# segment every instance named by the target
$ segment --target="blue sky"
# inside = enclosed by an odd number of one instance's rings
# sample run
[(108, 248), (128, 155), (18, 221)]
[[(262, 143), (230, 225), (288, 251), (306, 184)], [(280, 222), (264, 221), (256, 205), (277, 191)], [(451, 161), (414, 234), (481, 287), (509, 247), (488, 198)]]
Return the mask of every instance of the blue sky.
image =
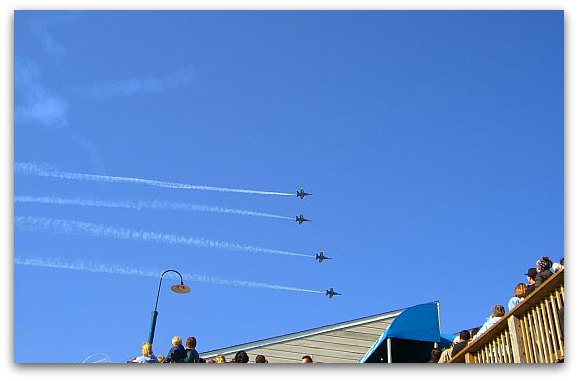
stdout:
[[(14, 19), (14, 358), (16, 362), (80, 362), (93, 353), (103, 353), (121, 363), (139, 353), (141, 343), (146, 340), (159, 278), (145, 275), (173, 268), (189, 276), (192, 292), (184, 296), (171, 293), (166, 279), (160, 297), (154, 352), (166, 354), (172, 335), (197, 336), (199, 352), (439, 300), (442, 331), (453, 332), (483, 324), (494, 304), (506, 304), (516, 284), (525, 280), (524, 273), (542, 254), (558, 261), (564, 254), (564, 18), (561, 12), (17, 12)], [(287, 193), (291, 196), (158, 187), (142, 182), (65, 179), (63, 173), (124, 177), (183, 184)], [(30, 343), (39, 339), (54, 344), (50, 352), (30, 352)], [(314, 220), (299, 227), (291, 218), (300, 212)], [(300, 201), (292, 194), (301, 186), (315, 194)], [(334, 259), (319, 264), (311, 257), (321, 250)], [(321, 292), (331, 287), (345, 295), (328, 300)], [(82, 349), (70, 351), (70, 343), (82, 337)]]

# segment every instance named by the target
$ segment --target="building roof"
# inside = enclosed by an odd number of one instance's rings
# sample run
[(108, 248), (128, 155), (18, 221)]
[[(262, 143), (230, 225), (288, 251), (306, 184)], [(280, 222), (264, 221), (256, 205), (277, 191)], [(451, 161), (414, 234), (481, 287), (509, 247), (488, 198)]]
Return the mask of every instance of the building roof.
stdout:
[(299, 363), (304, 355), (310, 355), (316, 363), (357, 363), (359, 360), (378, 339), (385, 329), (389, 327), (394, 319), (404, 311), (403, 309), (393, 311), (297, 332), (210, 351), (199, 354), (202, 358), (207, 359), (215, 358), (218, 354), (224, 355), (229, 362), (239, 350), (245, 350), (249, 356), (250, 362), (254, 362), (256, 355), (260, 354), (265, 356), (269, 363)]

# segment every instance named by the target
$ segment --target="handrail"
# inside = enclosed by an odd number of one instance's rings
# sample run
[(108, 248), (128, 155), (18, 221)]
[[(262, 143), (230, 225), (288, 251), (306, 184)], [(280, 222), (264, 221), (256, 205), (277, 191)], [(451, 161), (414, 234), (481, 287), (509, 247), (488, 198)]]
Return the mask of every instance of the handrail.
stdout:
[(551, 276), (526, 298), (476, 340), (472, 342), (452, 358), (451, 363), (532, 363), (536, 362), (545, 363), (560, 362), (564, 357), (563, 332), (563, 322), (560, 322), (559, 311), (563, 310), (564, 300), (564, 270), (562, 269)]

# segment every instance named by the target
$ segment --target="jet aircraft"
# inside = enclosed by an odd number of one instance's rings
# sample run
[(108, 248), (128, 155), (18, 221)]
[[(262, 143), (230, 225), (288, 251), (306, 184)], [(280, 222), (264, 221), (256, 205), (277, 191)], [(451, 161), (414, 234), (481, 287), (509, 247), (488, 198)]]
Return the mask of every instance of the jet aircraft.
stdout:
[(326, 290), (326, 296), (330, 296), (328, 297), (331, 298), (335, 295), (341, 295), (341, 294), (334, 291), (333, 288), (328, 289), (330, 290)]
[(318, 254), (316, 254), (316, 258), (315, 259), (319, 261), (320, 264), (324, 259), (331, 259), (331, 258), (324, 255), (323, 251), (319, 251), (321, 252)]
[(308, 221), (312, 221), (308, 219), (306, 219), (302, 214), (298, 214), (300, 215), (295, 217), (296, 219), (295, 221), (299, 223), (300, 226), (303, 222)]
[(306, 196), (311, 195), (313, 194), (307, 193), (305, 192), (304, 188), (302, 188), (298, 191), (297, 192), (297, 197), (301, 198), (302, 199)]

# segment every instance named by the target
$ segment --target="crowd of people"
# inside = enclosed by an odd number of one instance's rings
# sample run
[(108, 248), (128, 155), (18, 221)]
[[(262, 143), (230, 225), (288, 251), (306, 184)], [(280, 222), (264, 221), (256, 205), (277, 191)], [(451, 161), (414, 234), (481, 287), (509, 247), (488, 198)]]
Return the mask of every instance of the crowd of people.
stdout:
[[(126, 361), (132, 363), (249, 363), (250, 359), (247, 353), (243, 350), (237, 352), (231, 361), (227, 361), (223, 354), (219, 354), (213, 358), (206, 360), (200, 357), (196, 349), (197, 341), (195, 337), (188, 337), (183, 347), (181, 337), (175, 336), (172, 340), (172, 345), (166, 356), (160, 355), (154, 356), (151, 343), (146, 342), (142, 344), (141, 351), (142, 355)], [(506, 309), (502, 304), (493, 306), (491, 314), (483, 325), (469, 330), (462, 330), (454, 339), (450, 347), (445, 349), (433, 348), (429, 362), (442, 363), (450, 362), (452, 358), (464, 348), (482, 335), (506, 315)], [(508, 313), (513, 309), (533, 292), (552, 275), (564, 268), (564, 258), (554, 264), (548, 257), (543, 256), (536, 263), (536, 267), (529, 268), (525, 274), (527, 278), (527, 283), (519, 283), (515, 286), (513, 295), (507, 302)], [(254, 357), (254, 363), (269, 363), (264, 355), (259, 354)], [(311, 355), (304, 355), (301, 359), (301, 363), (314, 363)], [(560, 317), (563, 332), (563, 308)]]
[[(188, 337), (183, 347), (182, 340), (179, 336), (172, 337), (171, 347), (166, 356), (161, 355), (155, 356), (152, 349), (152, 344), (146, 342), (141, 345), (141, 355), (126, 362), (131, 363), (249, 363), (250, 360), (248, 355), (243, 349), (237, 352), (231, 361), (227, 361), (223, 354), (219, 354), (213, 358), (206, 360), (200, 357), (196, 349), (197, 341), (195, 337)], [(269, 363), (264, 355), (259, 354), (255, 356), (254, 363)], [(301, 363), (313, 363), (313, 358), (309, 355), (304, 355), (301, 359)]]
[[(504, 305), (498, 304), (493, 307), (491, 314), (482, 326), (469, 330), (462, 330), (454, 339), (449, 348), (443, 349), (433, 348), (429, 362), (444, 363), (450, 362), (452, 358), (464, 348), (482, 335), (505, 316), (506, 313)], [(553, 263), (548, 256), (544, 256), (537, 260), (536, 267), (529, 268), (525, 274), (527, 278), (527, 283), (518, 283), (514, 290), (513, 297), (510, 298), (507, 304), (508, 312), (513, 309), (533, 292), (551, 276), (564, 268), (564, 261), (563, 257), (558, 263)], [(560, 315), (561, 325), (563, 331), (563, 308)]]

